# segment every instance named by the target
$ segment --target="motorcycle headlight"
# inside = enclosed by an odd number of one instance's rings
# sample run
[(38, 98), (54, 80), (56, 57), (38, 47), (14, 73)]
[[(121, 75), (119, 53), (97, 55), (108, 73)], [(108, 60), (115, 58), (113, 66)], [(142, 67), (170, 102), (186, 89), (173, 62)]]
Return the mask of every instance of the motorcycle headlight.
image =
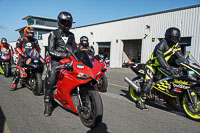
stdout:
[(190, 70), (189, 72), (188, 70), (188, 77), (193, 80), (196, 80), (195, 75), (196, 75), (194, 71)]
[(77, 75), (77, 79), (84, 80), (88, 79), (92, 76), (82, 73), (80, 73)]

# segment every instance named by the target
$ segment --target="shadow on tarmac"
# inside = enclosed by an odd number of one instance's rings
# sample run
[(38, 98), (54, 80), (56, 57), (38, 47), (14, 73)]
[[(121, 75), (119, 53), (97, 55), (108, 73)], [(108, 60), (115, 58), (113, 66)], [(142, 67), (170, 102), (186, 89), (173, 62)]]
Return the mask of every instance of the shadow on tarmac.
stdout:
[(104, 123), (102, 123), (97, 127), (86, 132), (89, 133), (110, 133), (106, 130), (108, 129), (106, 124)]
[(6, 119), (2, 110), (0, 106), (0, 133), (3, 133)]
[[(154, 108), (158, 108), (157, 109), (172, 113), (177, 114), (175, 115), (179, 115), (185, 117), (186, 117), (185, 114), (176, 108), (170, 105), (161, 104), (157, 103), (154, 102), (149, 100), (149, 101), (146, 102), (146, 105), (150, 106)], [(125, 93), (123, 94), (119, 94), (122, 96), (133, 102), (134, 105), (135, 103), (135, 102), (131, 97), (128, 90), (121, 90), (121, 92)]]

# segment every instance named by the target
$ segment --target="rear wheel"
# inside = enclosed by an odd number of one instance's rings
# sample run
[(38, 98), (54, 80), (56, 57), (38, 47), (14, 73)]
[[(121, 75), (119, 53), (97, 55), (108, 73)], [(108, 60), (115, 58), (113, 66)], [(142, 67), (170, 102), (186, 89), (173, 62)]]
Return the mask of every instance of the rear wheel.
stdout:
[(107, 90), (108, 82), (107, 78), (105, 74), (104, 74), (100, 75), (100, 76), (97, 86), (98, 91), (102, 92), (106, 92)]
[[(135, 92), (133, 88), (133, 86), (132, 88), (129, 84), (129, 93), (133, 101), (136, 102), (140, 100), (140, 96), (136, 93)], [(140, 87), (140, 85), (137, 81), (136, 83), (136, 80), (141, 80), (137, 78), (135, 78), (131, 81), (133, 81), (133, 83)]]
[(200, 97), (198, 94), (197, 97), (197, 106), (195, 108), (191, 105), (193, 104), (191, 103), (189, 98), (188, 95), (185, 94), (182, 99), (181, 104), (183, 111), (186, 115), (188, 117), (191, 119), (198, 121), (200, 121)]
[(139, 101), (139, 97), (135, 92), (133, 88), (133, 86), (132, 88), (129, 84), (129, 93), (133, 101), (135, 102)]
[(33, 78), (31, 80), (33, 81), (31, 81), (33, 86), (32, 87), (33, 89), (32, 90), (33, 94), (37, 96), (40, 95), (40, 94), (42, 90), (42, 74), (37, 72)]
[(102, 122), (103, 112), (103, 104), (101, 98), (99, 94), (96, 90), (91, 89), (86, 91), (85, 92), (81, 97), (81, 98), (83, 105), (83, 109), (79, 110), (79, 115), (82, 122), (86, 127), (92, 128), (96, 127)]

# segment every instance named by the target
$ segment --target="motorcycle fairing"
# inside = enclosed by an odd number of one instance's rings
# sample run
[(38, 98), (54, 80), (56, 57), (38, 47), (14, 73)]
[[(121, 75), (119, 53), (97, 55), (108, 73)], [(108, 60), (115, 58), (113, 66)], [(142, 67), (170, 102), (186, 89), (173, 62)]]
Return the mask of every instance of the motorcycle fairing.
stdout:
[[(78, 113), (71, 98), (71, 93), (74, 89), (75, 88), (80, 85), (85, 84), (91, 81), (92, 79), (89, 78), (84, 80), (81, 80), (77, 78), (78, 74), (81, 73), (89, 75), (93, 78), (97, 77), (96, 76), (97, 70), (98, 72), (101, 70), (99, 66), (95, 65), (95, 63), (93, 63), (93, 68), (87, 66), (81, 62), (76, 61), (74, 57), (72, 56), (70, 56), (70, 59), (73, 63), (73, 71), (69, 71), (64, 68), (63, 67), (60, 71), (60, 81), (57, 82), (57, 88), (60, 88), (56, 90), (55, 89), (56, 93), (54, 93), (54, 98), (58, 100), (59, 100), (60, 104), (63, 106), (72, 110), (76, 113)], [(77, 68), (78, 65), (82, 65), (85, 67), (83, 68)], [(65, 62), (63, 59), (62, 63), (65, 64)], [(69, 63), (69, 60), (67, 60), (65, 61)]]

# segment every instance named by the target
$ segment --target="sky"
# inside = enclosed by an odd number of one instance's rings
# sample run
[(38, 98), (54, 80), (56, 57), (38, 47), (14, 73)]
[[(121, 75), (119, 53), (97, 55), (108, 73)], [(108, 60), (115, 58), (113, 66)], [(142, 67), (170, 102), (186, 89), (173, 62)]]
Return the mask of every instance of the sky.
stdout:
[(82, 26), (86, 25), (91, 24), (124, 18), (136, 16), (161, 11), (178, 8), (199, 4), (200, 4), (200, 0), (29, 0), (0, 0), (0, 38), (5, 37), (7, 38), (8, 42), (16, 41), (20, 34), (15, 30), (22, 27), (27, 26), (27, 21), (21, 19), (29, 15), (38, 16), (56, 19), (59, 12), (63, 11), (67, 11), (71, 13), (75, 22), (72, 27)]

